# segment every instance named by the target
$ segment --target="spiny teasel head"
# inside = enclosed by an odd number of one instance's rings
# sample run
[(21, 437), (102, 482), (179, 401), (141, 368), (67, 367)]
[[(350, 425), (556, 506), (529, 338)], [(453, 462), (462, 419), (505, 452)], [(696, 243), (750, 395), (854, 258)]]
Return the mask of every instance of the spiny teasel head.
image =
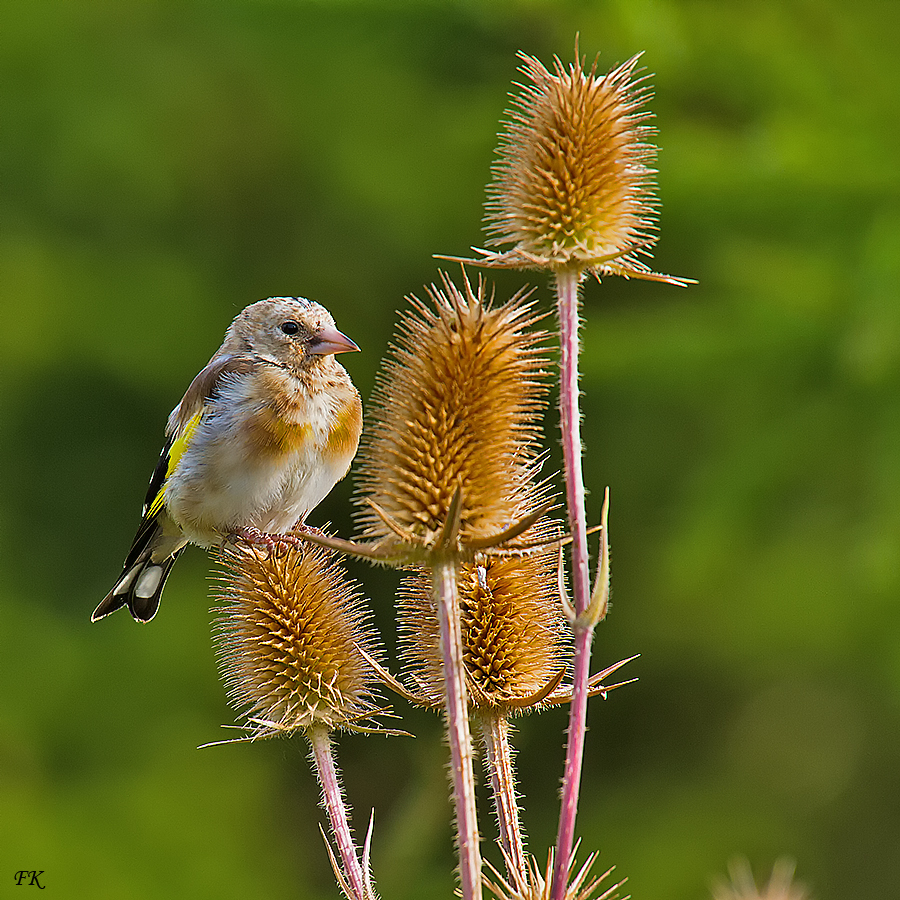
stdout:
[(494, 306), (480, 282), (475, 290), (466, 278), (460, 288), (443, 274), (440, 287), (433, 285), (427, 291), (430, 303), (411, 296), (412, 309), (401, 319), (399, 339), (379, 378), (370, 406), (370, 420), (360, 455), (358, 487), (364, 536), (377, 542), (430, 549), (444, 528), (456, 492), (460, 501), (458, 539), (461, 545), (497, 534), (539, 509), (546, 499), (546, 487), (537, 484), (539, 426), (546, 399), (544, 350), (540, 345), (546, 334), (533, 328), (540, 318), (527, 294), (520, 292), (507, 302)]
[(223, 553), (224, 573), (219, 577), (216, 640), (220, 668), (231, 703), (246, 718), (252, 737), (269, 737), (315, 726), (353, 729), (376, 712), (371, 689), (377, 678), (358, 648), (371, 654), (377, 643), (358, 593), (329, 552), (308, 544), (267, 550), (241, 544)]
[[(554, 855), (554, 850), (548, 852), (547, 866), (543, 871), (533, 855), (527, 860), (525, 872), (506, 865), (510, 874), (505, 877), (489, 864), (490, 875), (485, 875), (484, 884), (496, 900), (550, 900)], [(619, 900), (619, 890), (626, 880), (610, 885), (606, 882), (615, 870), (611, 868), (600, 875), (592, 877), (591, 870), (599, 854), (593, 852), (576, 872), (574, 854), (570, 863), (569, 877), (564, 896), (565, 900)], [(627, 896), (621, 900), (630, 900)]]
[(576, 61), (567, 68), (556, 57), (552, 72), (534, 57), (520, 52), (520, 70), (529, 81), (514, 99), (500, 143), (488, 195), (485, 220), (490, 246), (514, 245), (505, 252), (478, 251), (483, 257), (472, 262), (482, 266), (585, 271), (683, 283), (678, 279), (655, 273), (638, 257), (648, 256), (657, 239), (656, 148), (649, 140), (656, 131), (647, 124), (652, 115), (645, 107), (652, 94), (637, 65), (639, 54), (605, 75), (597, 73), (597, 62), (586, 72), (576, 50)]
[[(524, 556), (487, 555), (475, 564), (461, 564), (457, 580), (466, 686), (472, 708), (513, 713), (542, 703), (566, 667), (566, 630), (558, 588), (558, 553), (555, 548), (539, 550)], [(427, 704), (437, 706), (442, 702), (444, 691), (439, 626), (432, 594), (432, 575), (425, 571), (405, 578), (400, 589), (399, 629), (401, 640), (401, 654), (417, 692)], [(548, 540), (552, 531), (542, 522), (534, 531)]]
[(758, 889), (749, 863), (746, 859), (740, 858), (732, 861), (729, 867), (730, 883), (721, 881), (714, 886), (713, 891), (714, 900), (809, 900), (810, 895), (806, 886), (801, 883), (794, 881), (795, 863), (788, 859), (781, 859), (775, 862), (768, 884)]

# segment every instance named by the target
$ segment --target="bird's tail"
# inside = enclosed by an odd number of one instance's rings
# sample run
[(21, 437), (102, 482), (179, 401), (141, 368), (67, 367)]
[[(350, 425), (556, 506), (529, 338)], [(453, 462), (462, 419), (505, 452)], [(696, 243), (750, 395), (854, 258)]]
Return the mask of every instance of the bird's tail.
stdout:
[(122, 574), (111, 591), (101, 602), (94, 611), (91, 617), (92, 623), (127, 605), (132, 616), (137, 622), (148, 623), (155, 615), (159, 607), (160, 597), (169, 574), (183, 547), (177, 549), (172, 554), (157, 562), (152, 559), (152, 541), (133, 558), (129, 557)]

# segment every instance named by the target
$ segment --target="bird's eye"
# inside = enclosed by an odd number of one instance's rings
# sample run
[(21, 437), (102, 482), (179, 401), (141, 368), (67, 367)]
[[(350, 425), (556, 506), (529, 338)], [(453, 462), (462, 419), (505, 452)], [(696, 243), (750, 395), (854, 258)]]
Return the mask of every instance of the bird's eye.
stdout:
[(284, 321), (280, 326), (280, 330), (287, 335), (294, 335), (298, 333), (300, 329), (300, 327), (298, 323), (292, 320)]

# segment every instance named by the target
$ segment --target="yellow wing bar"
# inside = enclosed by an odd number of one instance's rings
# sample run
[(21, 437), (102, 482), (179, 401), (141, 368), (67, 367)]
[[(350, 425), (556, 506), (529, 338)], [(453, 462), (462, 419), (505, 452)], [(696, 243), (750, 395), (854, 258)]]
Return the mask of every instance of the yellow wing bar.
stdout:
[(188, 421), (181, 433), (173, 442), (169, 451), (166, 477), (147, 510), (146, 517), (151, 518), (159, 512), (164, 502), (166, 487), (169, 478), (175, 470), (197, 427), (204, 411), (200, 410)]

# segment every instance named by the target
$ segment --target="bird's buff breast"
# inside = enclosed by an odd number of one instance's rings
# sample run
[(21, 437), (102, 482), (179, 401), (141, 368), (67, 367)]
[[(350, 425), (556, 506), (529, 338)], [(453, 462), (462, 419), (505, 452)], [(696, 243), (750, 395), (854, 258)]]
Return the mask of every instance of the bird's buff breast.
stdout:
[(354, 396), (338, 402), (334, 391), (312, 394), (305, 390), (288, 390), (277, 372), (265, 379), (252, 379), (219, 400), (198, 427), (167, 487), (166, 505), (170, 515), (192, 542), (211, 547), (236, 528), (251, 526), (271, 533), (288, 530), (322, 500), (348, 469), (358, 443), (358, 399)]

